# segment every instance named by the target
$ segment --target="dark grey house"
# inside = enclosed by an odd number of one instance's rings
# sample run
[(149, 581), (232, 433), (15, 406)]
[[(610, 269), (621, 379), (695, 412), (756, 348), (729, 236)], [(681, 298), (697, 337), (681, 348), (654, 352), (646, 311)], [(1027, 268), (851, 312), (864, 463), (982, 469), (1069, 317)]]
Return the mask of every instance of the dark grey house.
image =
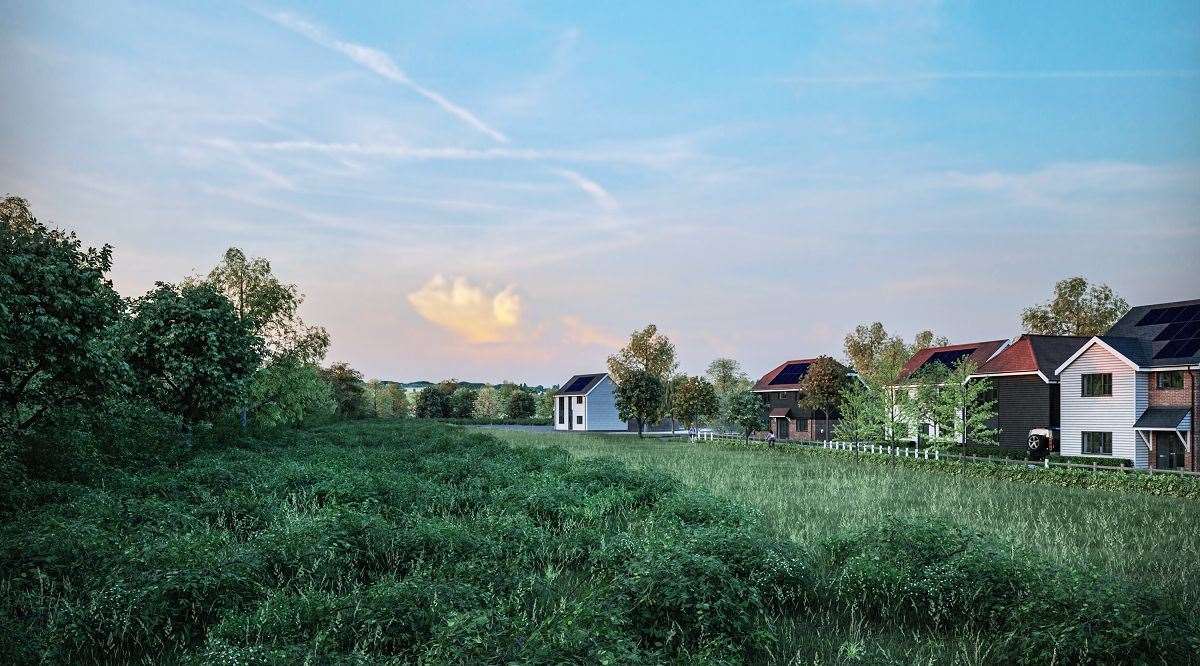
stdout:
[(991, 426), (1000, 430), (998, 441), (1001, 446), (1025, 448), (1031, 430), (1044, 428), (1057, 431), (1060, 426), (1060, 392), (1056, 369), (1084, 345), (1090, 339), (1085, 336), (1052, 336), (1024, 334), (986, 362), (972, 375), (972, 379), (986, 378), (992, 383), (997, 415)]

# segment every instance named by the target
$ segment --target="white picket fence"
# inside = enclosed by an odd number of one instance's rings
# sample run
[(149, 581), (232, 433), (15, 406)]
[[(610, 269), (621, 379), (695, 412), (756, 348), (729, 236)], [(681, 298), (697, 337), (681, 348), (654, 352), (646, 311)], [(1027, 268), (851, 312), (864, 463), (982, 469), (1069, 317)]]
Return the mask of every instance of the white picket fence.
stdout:
[[(773, 444), (778, 447), (832, 450), (933, 461), (955, 461), (1000, 464), (1012, 464), (1030, 468), (1049, 469), (1053, 467), (1081, 469), (1097, 472), (1107, 472), (1145, 474), (1167, 474), (1200, 477), (1200, 472), (1181, 470), (1146, 469), (1065, 462), (1051, 461), (1048, 457), (1040, 462), (998, 457), (978, 456), (958, 454), (933, 448), (910, 447), (879, 444), (827, 441), (781, 440)], [(744, 436), (731, 433), (702, 432), (689, 436), (692, 442), (714, 442), (721, 441), (741, 443), (745, 440)], [(766, 438), (752, 437), (751, 441), (767, 444)]]

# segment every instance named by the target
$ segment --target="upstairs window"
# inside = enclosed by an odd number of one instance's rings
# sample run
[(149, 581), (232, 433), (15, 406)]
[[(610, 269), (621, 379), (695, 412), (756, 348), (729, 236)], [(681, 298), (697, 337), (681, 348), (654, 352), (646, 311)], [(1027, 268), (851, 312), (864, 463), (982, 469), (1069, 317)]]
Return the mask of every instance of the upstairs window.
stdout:
[(1159, 390), (1180, 389), (1184, 388), (1184, 379), (1182, 371), (1170, 371), (1155, 373), (1155, 387)]
[(1082, 374), (1081, 393), (1082, 397), (1099, 397), (1112, 395), (1112, 373), (1099, 373), (1097, 374)]
[(576, 399), (576, 404), (582, 404), (583, 402), (583, 396), (577, 396)]
[(1112, 432), (1082, 432), (1082, 452), (1086, 455), (1112, 455)]

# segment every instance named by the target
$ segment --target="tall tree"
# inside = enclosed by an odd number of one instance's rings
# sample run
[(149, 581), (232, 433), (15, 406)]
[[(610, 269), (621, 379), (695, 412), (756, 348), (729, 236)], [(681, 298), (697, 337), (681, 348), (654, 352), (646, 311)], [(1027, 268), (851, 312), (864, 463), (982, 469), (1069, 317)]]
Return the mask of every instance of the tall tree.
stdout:
[(987, 397), (993, 386), (989, 379), (970, 379), (978, 367), (973, 362), (965, 360), (956, 365), (946, 378), (936, 410), (938, 423), (948, 424), (949, 440), (963, 445), (972, 444), (995, 445), (999, 431), (989, 426), (996, 415), (996, 402)]
[(386, 395), (391, 400), (392, 408), (392, 414), (394, 418), (406, 418), (410, 415), (411, 409), (407, 390), (396, 385), (389, 383), (386, 388)]
[(537, 397), (537, 407), (535, 413), (536, 417), (542, 419), (553, 419), (554, 410), (555, 396), (560, 387), (558, 385), (554, 385), (540, 393)]
[(186, 284), (181, 287), (159, 282), (152, 291), (135, 301), (122, 343), (126, 357), (137, 378), (139, 391), (164, 411), (181, 417), (187, 431), (196, 422), (211, 419), (218, 412), (244, 399), (248, 383), (261, 358), (261, 341), (247, 322), (238, 317), (232, 302), (208, 284)]
[(767, 427), (766, 408), (759, 396), (749, 389), (737, 391), (731, 395), (726, 405), (726, 411), (724, 419), (744, 434), (745, 441), (748, 443), (750, 436), (754, 431), (763, 430)]
[(644, 328), (633, 332), (627, 345), (608, 358), (609, 371), (618, 385), (636, 372), (645, 372), (664, 382), (673, 375), (678, 366), (674, 344), (665, 336), (659, 332), (654, 324), (649, 324)]
[(378, 379), (371, 379), (366, 382), (365, 387), (366, 400), (368, 405), (368, 411), (370, 415), (379, 418), (391, 418), (393, 415), (393, 405), (391, 397), (387, 392), (387, 385)]
[(345, 362), (337, 362), (322, 371), (322, 377), (331, 388), (336, 405), (336, 415), (342, 418), (351, 419), (364, 418), (372, 413), (362, 373), (355, 369)]
[(917, 430), (916, 435), (918, 442), (922, 441), (923, 431), (926, 426), (936, 427), (940, 430), (946, 430), (950, 425), (940, 418), (939, 406), (943, 399), (942, 393), (949, 378), (951, 370), (940, 363), (931, 363), (922, 368), (907, 384), (903, 390), (907, 390), (907, 398), (902, 407), (910, 416), (910, 420)]
[(842, 392), (839, 408), (840, 418), (834, 434), (839, 440), (860, 443), (872, 443), (886, 440), (884, 405), (878, 393), (881, 387), (858, 381), (847, 382)]
[(1054, 295), (1050, 301), (1027, 308), (1022, 312), (1022, 322), (1026, 333), (1048, 335), (1070, 335), (1089, 336), (1102, 335), (1122, 316), (1130, 309), (1125, 299), (1118, 297), (1107, 284), (1090, 285), (1084, 277), (1078, 276), (1059, 281), (1054, 288)]
[(749, 379), (741, 367), (738, 361), (730, 358), (717, 358), (710, 363), (706, 371), (707, 378), (711, 383), (719, 396), (726, 396), (739, 389), (748, 388), (749, 384)]
[(516, 389), (510, 395), (506, 407), (506, 416), (511, 419), (520, 419), (529, 418), (534, 415), (536, 407), (532, 394), (525, 390), (521, 389)]
[(0, 200), (0, 430), (18, 432), (33, 426), (49, 412), (62, 407), (85, 404), (105, 394), (115, 392), (124, 384), (125, 366), (114, 349), (111, 327), (122, 319), (124, 305), (106, 275), (111, 267), (111, 246), (85, 249), (75, 234), (51, 229), (37, 221), (22, 198), (8, 197)]
[(822, 354), (814, 361), (801, 381), (800, 390), (802, 396), (801, 404), (808, 409), (821, 412), (824, 417), (826, 438), (829, 438), (829, 428), (830, 412), (837, 408), (847, 377), (847, 368), (831, 357)]
[(484, 386), (477, 394), (474, 407), (474, 416), (478, 418), (487, 419), (496, 419), (501, 417), (504, 405), (501, 403), (499, 393), (496, 388), (489, 386)]
[(922, 330), (915, 335), (913, 343), (907, 344), (901, 336), (889, 334), (881, 322), (875, 322), (858, 326), (844, 337), (844, 352), (856, 371), (863, 377), (874, 376), (885, 383), (893, 380), (905, 363), (919, 350), (931, 346), (942, 346), (950, 343), (946, 337), (936, 335), (930, 330)]
[(414, 415), (419, 418), (443, 418), (448, 416), (449, 407), (447, 395), (438, 386), (434, 385), (423, 388), (417, 395), (414, 407)]
[(274, 427), (301, 422), (310, 418), (335, 414), (337, 406), (330, 385), (324, 381), (317, 366), (294, 359), (280, 359), (256, 371), (250, 381), (248, 396), (245, 401), (249, 411), (256, 414), (256, 422), (263, 426)]
[(695, 428), (702, 422), (717, 416), (720, 410), (720, 405), (716, 391), (712, 384), (703, 377), (686, 377), (676, 389), (674, 398), (676, 417), (689, 429)]
[(476, 400), (478, 395), (477, 391), (465, 386), (459, 386), (450, 396), (448, 401), (450, 416), (461, 418), (468, 418), (472, 416)]
[(658, 376), (644, 369), (636, 369), (631, 371), (616, 389), (616, 404), (620, 417), (625, 420), (634, 419), (637, 424), (639, 439), (643, 436), (645, 424), (657, 421), (661, 416), (665, 395), (665, 384)]

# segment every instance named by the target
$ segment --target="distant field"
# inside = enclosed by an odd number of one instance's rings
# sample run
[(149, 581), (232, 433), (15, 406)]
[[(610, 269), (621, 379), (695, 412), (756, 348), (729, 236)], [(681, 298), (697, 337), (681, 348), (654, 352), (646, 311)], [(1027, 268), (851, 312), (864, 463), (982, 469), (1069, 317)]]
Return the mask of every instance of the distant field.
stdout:
[(1200, 607), (1200, 503), (1139, 494), (1037, 486), (987, 479), (967, 479), (910, 469), (859, 465), (840, 457), (819, 452), (781, 453), (738, 450), (717, 445), (594, 434), (491, 431), (496, 437), (520, 446), (561, 446), (578, 457), (614, 456), (636, 467), (661, 469), (681, 480), (760, 509), (777, 532), (804, 543), (886, 514), (909, 518), (943, 518), (998, 536), (1004, 541), (1045, 558), (1048, 567), (1060, 563), (1085, 566), (1177, 600), (1183, 609)]

